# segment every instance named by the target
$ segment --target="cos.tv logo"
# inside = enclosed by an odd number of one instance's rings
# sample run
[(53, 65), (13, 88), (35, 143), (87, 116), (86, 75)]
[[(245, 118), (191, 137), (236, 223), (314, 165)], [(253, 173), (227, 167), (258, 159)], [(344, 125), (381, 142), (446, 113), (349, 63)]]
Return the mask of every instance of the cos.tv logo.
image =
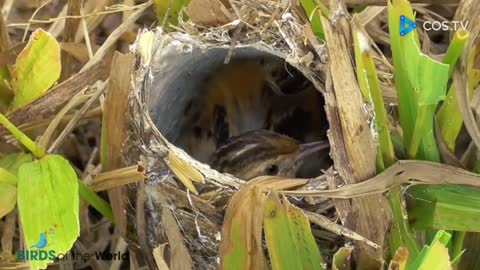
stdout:
[(401, 14), (400, 19), (400, 34), (401, 36), (405, 36), (406, 35), (418, 27), (416, 23), (405, 16)]
[(37, 243), (29, 247), (29, 249), (23, 250), (18, 250), (16, 255), (18, 261), (49, 260), (53, 260), (57, 257), (54, 250), (46, 250), (47, 247), (53, 243), (49, 242), (53, 239), (54, 233), (54, 228), (51, 228), (46, 231), (40, 233)]

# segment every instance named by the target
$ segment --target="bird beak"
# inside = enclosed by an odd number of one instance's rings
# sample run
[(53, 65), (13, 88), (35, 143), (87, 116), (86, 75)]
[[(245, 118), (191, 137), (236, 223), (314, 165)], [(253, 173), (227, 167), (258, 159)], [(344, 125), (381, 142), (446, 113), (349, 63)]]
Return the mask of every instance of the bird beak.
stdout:
[(305, 160), (313, 155), (313, 154), (318, 153), (330, 147), (329, 141), (327, 140), (323, 140), (323, 141), (307, 143), (299, 145), (300, 149), (297, 155), (294, 159), (294, 163), (298, 166), (302, 165)]

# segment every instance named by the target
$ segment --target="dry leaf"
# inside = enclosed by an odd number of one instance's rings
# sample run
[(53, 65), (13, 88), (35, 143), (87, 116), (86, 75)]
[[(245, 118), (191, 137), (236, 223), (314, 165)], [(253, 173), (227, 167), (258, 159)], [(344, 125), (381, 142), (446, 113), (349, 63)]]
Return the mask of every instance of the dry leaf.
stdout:
[(153, 249), (153, 255), (156, 263), (159, 270), (169, 270), (169, 268), (166, 262), (165, 263), (164, 254), (165, 246), (168, 244), (164, 243)]
[(224, 5), (221, 1), (217, 0), (192, 0), (186, 9), (186, 12), (190, 18), (190, 20), (196, 24), (207, 26), (216, 26), (223, 25), (229, 23), (233, 20), (233, 16)]
[(385, 192), (391, 188), (399, 185), (408, 183), (419, 184), (449, 184), (464, 185), (476, 187), (480, 187), (480, 175), (466, 170), (440, 163), (426, 161), (408, 160), (401, 160), (381, 173), (369, 179), (362, 182), (352, 184), (348, 184), (336, 189), (329, 190), (295, 191), (282, 191), (282, 193), (300, 196), (317, 196), (333, 198), (340, 198), (344, 199), (368, 195), (381, 193)]
[(193, 184), (192, 181), (202, 183), (204, 183), (205, 180), (203, 176), (197, 169), (175, 155), (173, 151), (169, 151), (168, 157), (166, 161), (168, 166), (179, 180), (185, 185), (185, 187), (198, 196), (198, 193)]

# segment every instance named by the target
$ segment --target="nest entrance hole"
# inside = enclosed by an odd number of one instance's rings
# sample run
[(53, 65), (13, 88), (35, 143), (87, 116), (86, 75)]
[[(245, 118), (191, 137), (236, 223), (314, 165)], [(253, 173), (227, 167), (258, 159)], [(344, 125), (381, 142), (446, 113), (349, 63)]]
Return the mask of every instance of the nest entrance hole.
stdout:
[[(207, 50), (196, 48), (186, 54), (173, 49), (161, 57), (160, 66), (154, 74), (154, 88), (148, 99), (149, 112), (158, 129), (173, 143), (201, 162), (208, 163), (213, 152), (229, 138), (251, 130), (268, 129), (291, 137), (302, 143), (318, 141), (326, 139), (326, 131), (329, 125), (325, 115), (323, 96), (303, 74), (279, 56), (251, 47), (242, 47), (234, 49), (228, 64), (223, 63), (229, 52), (228, 48), (212, 48)], [(318, 161), (330, 158), (323, 155), (304, 164), (305, 169), (300, 170), (299, 177), (317, 177), (326, 166), (320, 167)]]

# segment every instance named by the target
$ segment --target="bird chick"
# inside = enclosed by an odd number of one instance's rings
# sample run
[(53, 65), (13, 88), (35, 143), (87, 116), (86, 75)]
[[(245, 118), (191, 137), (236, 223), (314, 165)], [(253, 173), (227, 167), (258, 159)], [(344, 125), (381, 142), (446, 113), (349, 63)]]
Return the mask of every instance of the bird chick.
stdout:
[(205, 82), (204, 91), (199, 97), (193, 100), (191, 108), (186, 116), (191, 122), (182, 134), (179, 145), (191, 155), (198, 160), (205, 163), (209, 161), (212, 154), (230, 138), (253, 130), (264, 129), (271, 130), (288, 136), (302, 142), (307, 142), (323, 140), (326, 133), (322, 126), (325, 126), (326, 119), (323, 107), (323, 97), (302, 74), (294, 69), (288, 70), (285, 61), (259, 58), (238, 60), (214, 70)]
[(206, 162), (214, 151), (230, 137), (236, 136), (248, 131), (264, 128), (269, 110), (269, 99), (274, 93), (273, 89), (276, 88), (271, 75), (275, 63), (260, 59), (251, 59), (234, 62), (224, 66), (213, 72), (210, 78), (206, 81), (205, 92), (195, 103), (196, 111), (198, 115), (191, 127), (191, 131), (186, 133), (182, 145), (191, 155), (200, 161)]
[(289, 177), (295, 177), (298, 170), (305, 161), (313, 154), (328, 149), (329, 145), (328, 141), (323, 141), (301, 144), (296, 140), (272, 131), (266, 130), (254, 130), (231, 138), (213, 154), (209, 165), (220, 172), (232, 174), (238, 178), (245, 180), (250, 180), (258, 176), (267, 175), (275, 175)]

